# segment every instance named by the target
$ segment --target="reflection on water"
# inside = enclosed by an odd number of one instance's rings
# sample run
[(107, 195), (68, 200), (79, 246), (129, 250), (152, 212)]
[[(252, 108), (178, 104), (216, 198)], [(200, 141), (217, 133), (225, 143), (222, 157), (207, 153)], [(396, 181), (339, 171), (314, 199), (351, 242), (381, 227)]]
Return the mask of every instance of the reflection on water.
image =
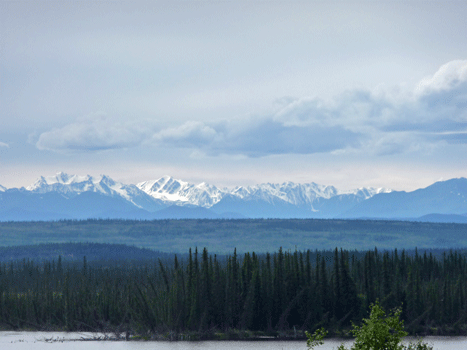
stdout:
[[(216, 341), (194, 342), (150, 342), (78, 341), (81, 339), (91, 339), (96, 335), (92, 333), (39, 332), (0, 332), (0, 349), (23, 350), (40, 350), (44, 349), (63, 350), (98, 350), (103, 349), (108, 350), (112, 349), (119, 350), (251, 350), (255, 349), (266, 350), (306, 350), (306, 341)], [(423, 340), (434, 346), (434, 350), (440, 350), (467, 349), (467, 337), (427, 337)], [(335, 349), (343, 342), (350, 348), (351, 341), (344, 341), (336, 339), (326, 340), (324, 345), (316, 348), (316, 350), (330, 350)], [(407, 339), (413, 341), (416, 339)]]

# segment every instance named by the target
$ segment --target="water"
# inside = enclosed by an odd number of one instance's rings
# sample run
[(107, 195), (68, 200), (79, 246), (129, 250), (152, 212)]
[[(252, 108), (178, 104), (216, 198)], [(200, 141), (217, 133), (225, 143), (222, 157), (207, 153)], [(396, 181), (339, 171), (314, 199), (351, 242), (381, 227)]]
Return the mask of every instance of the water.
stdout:
[[(0, 332), (0, 349), (17, 350), (40, 350), (44, 349), (59, 350), (157, 350), (252, 350), (256, 349), (265, 350), (306, 350), (306, 341), (213, 341), (191, 342), (147, 342), (141, 341), (137, 342), (111, 341), (73, 341), (83, 339), (91, 339), (95, 335), (91, 333), (38, 332)], [(467, 337), (427, 337), (423, 340), (434, 346), (434, 350), (444, 350), (467, 349)], [(316, 348), (316, 350), (331, 350), (336, 349), (343, 341), (349, 348), (352, 342), (348, 340), (344, 341), (336, 339), (326, 340), (324, 345)]]

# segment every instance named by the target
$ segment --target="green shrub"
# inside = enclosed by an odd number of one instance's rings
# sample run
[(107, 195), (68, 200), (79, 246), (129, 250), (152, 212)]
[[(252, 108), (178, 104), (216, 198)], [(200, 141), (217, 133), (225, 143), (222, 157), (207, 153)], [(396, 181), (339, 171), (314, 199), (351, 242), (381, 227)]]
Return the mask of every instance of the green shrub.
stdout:
[[(364, 318), (361, 327), (354, 324), (352, 332), (355, 337), (355, 341), (350, 350), (432, 350), (431, 346), (419, 340), (418, 342), (405, 345), (402, 344), (402, 340), (408, 333), (404, 330), (404, 326), (403, 322), (400, 318), (401, 310), (397, 309), (387, 315), (378, 302), (370, 306), (370, 314), (369, 318)], [(327, 333), (322, 327), (313, 334), (306, 332), (308, 349), (311, 350), (315, 347), (323, 344), (323, 340)], [(347, 350), (343, 344), (338, 347), (338, 350)]]

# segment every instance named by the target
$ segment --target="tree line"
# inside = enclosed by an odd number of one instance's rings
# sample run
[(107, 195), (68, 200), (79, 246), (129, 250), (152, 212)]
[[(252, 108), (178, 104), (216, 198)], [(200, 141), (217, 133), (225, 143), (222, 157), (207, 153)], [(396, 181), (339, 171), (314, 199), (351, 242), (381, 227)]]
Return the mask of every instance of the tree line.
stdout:
[(165, 260), (97, 262), (65, 262), (61, 259), (37, 262), (25, 260), (0, 264), (0, 327), (4, 329), (17, 329), (111, 331), (142, 335), (196, 333), (205, 335), (233, 330), (245, 330), (277, 334), (291, 330), (312, 331), (323, 326), (333, 334), (344, 335), (351, 329), (351, 322), (357, 322), (367, 316), (368, 307), (377, 301), (387, 310), (401, 307), (401, 318), (405, 321), (406, 329), (410, 334), (464, 334), (467, 323), (467, 286), (465, 282), (467, 263), (465, 255), (457, 251), (448, 251), (436, 256), (430, 252), (408, 254), (405, 250), (359, 252), (336, 249), (332, 251), (285, 251), (281, 249), (274, 253), (260, 254), (250, 253), (221, 256), (209, 254), (206, 248), (201, 251), (190, 249), (187, 258), (181, 259), (175, 255), (172, 262)]

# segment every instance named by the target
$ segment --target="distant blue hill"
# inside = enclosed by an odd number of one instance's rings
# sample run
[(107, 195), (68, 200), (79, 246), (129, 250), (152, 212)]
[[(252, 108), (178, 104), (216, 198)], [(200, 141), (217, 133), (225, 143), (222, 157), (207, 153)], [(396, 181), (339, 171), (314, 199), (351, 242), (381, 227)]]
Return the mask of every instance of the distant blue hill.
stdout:
[(401, 192), (381, 193), (359, 203), (349, 210), (341, 214), (341, 217), (348, 218), (397, 218), (401, 219), (412, 218), (421, 218), (434, 213), (447, 215), (462, 215), (467, 213), (467, 179), (461, 178), (436, 183), (423, 189), (419, 189), (412, 192)]
[(0, 221), (30, 221), (72, 219), (101, 218), (126, 218), (130, 219), (141, 218), (150, 218), (149, 212), (138, 208), (120, 197), (111, 197), (99, 193), (89, 192), (85, 192), (72, 198), (66, 198), (61, 194), (56, 192), (40, 193), (32, 193), (28, 191), (14, 189), (0, 193)]
[(467, 223), (467, 215), (445, 214), (429, 214), (418, 218), (417, 221), (425, 222), (442, 223)]

